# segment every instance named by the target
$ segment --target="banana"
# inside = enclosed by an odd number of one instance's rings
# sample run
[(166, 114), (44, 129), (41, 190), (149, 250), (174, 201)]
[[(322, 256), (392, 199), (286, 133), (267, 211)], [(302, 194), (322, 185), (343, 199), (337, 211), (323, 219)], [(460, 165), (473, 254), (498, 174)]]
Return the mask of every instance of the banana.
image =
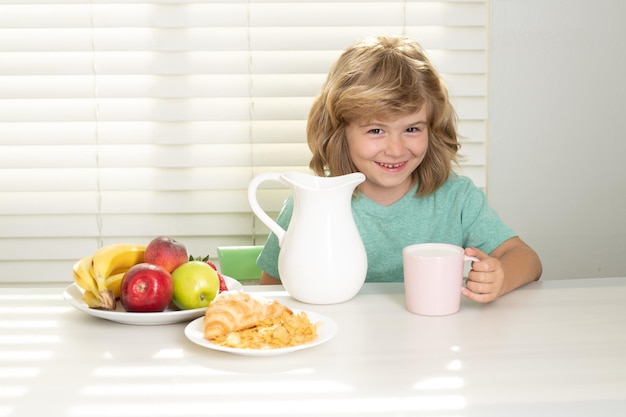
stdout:
[(121, 295), (121, 283), (126, 271), (125, 271), (110, 276), (106, 278), (106, 284), (108, 289), (112, 291), (114, 296), (117, 300)]
[(78, 286), (86, 291), (90, 291), (97, 294), (98, 291), (95, 279), (91, 274), (91, 268), (92, 256), (85, 256), (76, 262), (73, 266), (73, 277), (75, 282)]
[(97, 294), (89, 290), (85, 290), (83, 293), (83, 300), (87, 305), (88, 307), (96, 309), (99, 309), (101, 304), (100, 299)]
[(115, 297), (113, 293), (107, 286), (107, 277), (127, 271), (131, 267), (143, 261), (146, 246), (135, 244), (111, 244), (97, 249), (92, 256), (91, 271), (94, 277), (101, 304), (100, 309), (111, 310), (115, 309)]
[(92, 270), (97, 282), (100, 276), (105, 278), (120, 272), (124, 272), (134, 265), (143, 262), (145, 250), (146, 246), (137, 244), (112, 244), (99, 248), (92, 256)]
[(73, 277), (76, 284), (83, 289), (83, 300), (88, 306), (88, 307), (97, 309), (101, 308), (101, 302), (97, 285), (94, 277), (91, 272), (92, 256), (85, 256), (76, 262), (73, 267)]

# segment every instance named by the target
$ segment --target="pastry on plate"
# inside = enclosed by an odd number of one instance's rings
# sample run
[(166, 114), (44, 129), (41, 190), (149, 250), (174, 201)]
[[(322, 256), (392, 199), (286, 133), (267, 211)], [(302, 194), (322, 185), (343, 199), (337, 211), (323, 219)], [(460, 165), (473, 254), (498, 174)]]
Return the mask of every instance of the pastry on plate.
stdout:
[(292, 312), (289, 308), (277, 301), (251, 295), (251, 294), (239, 291), (226, 291), (219, 294), (211, 303), (206, 310), (203, 322), (204, 330), (204, 337), (208, 340), (212, 340), (230, 333), (254, 327), (259, 323), (265, 320), (272, 320), (278, 317), (285, 312), (292, 314)]

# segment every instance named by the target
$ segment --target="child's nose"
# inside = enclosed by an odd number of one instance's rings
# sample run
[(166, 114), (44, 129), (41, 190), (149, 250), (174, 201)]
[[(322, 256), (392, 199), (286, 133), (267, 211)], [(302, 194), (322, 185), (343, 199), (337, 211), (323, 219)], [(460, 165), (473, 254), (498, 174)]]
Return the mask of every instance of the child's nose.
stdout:
[(403, 144), (401, 138), (397, 135), (390, 135), (387, 139), (386, 144), (386, 148), (385, 150), (386, 154), (394, 156), (397, 155), (401, 155), (403, 148)]

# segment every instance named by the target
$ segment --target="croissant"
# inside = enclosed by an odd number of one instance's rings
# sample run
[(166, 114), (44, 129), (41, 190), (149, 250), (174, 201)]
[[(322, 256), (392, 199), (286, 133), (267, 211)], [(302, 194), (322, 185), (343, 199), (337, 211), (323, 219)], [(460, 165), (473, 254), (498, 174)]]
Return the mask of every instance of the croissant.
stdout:
[(273, 319), (281, 315), (285, 311), (292, 314), (292, 310), (275, 300), (271, 300), (260, 297), (254, 297), (247, 293), (239, 291), (224, 291), (217, 296), (210, 304), (206, 311), (203, 321), (205, 338), (211, 340), (234, 331), (244, 330), (253, 327), (263, 320), (268, 319)]

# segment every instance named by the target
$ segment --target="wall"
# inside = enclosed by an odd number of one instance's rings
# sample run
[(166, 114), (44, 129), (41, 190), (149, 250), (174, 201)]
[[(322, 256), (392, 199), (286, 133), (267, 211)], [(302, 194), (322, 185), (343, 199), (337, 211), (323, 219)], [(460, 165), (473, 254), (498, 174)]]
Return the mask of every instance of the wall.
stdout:
[(538, 251), (544, 265), (544, 279), (616, 276), (626, 276), (626, 78), (626, 2), (616, 0), (491, 0), (490, 5), (490, 21), (488, 195), (490, 203), (511, 226)]

